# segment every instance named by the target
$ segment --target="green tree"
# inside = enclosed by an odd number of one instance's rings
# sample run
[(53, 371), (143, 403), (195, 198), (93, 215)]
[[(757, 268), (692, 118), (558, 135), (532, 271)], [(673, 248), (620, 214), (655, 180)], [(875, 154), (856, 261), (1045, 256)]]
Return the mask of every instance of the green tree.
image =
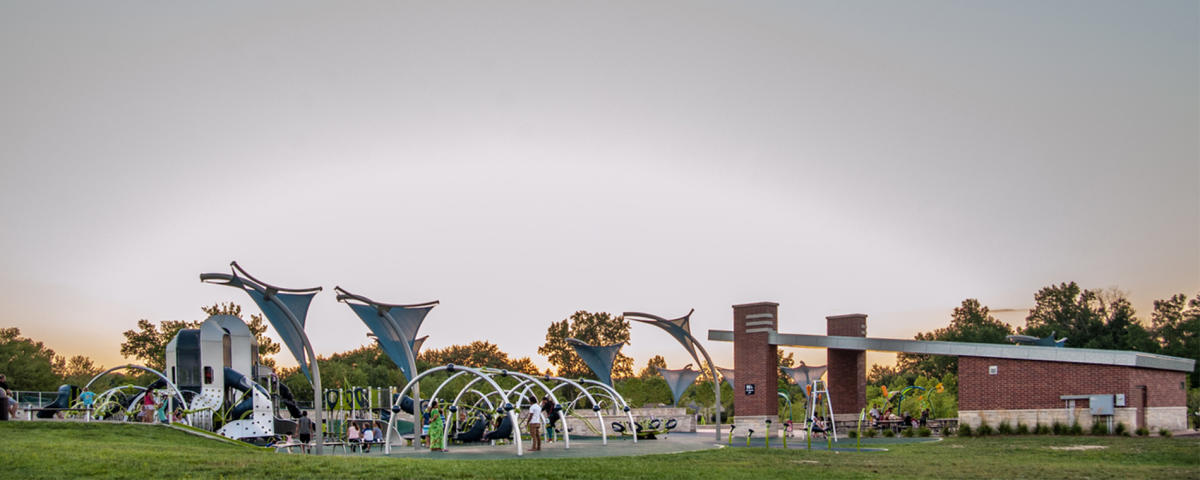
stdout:
[[(177, 334), (180, 330), (199, 328), (202, 322), (198, 320), (194, 321), (166, 320), (157, 324), (142, 318), (137, 324), (137, 329), (124, 331), (125, 341), (121, 345), (121, 356), (135, 359), (147, 366), (161, 371), (165, 367), (166, 346)], [(255, 314), (247, 324), (259, 347), (259, 362), (270, 367), (275, 367), (275, 361), (270, 356), (280, 351), (280, 345), (265, 335), (267, 325), (262, 316)], [(232, 303), (224, 303), (200, 308), (206, 315), (231, 315), (244, 320), (241, 315), (242, 310), (239, 305)]]
[(661, 355), (655, 355), (647, 361), (647, 365), (641, 371), (638, 376), (642, 380), (661, 376), (656, 368), (667, 368), (667, 364)]
[[(621, 316), (615, 316), (605, 312), (596, 312), (577, 311), (568, 318), (551, 324), (547, 329), (546, 342), (538, 349), (538, 353), (546, 357), (556, 369), (558, 375), (571, 378), (578, 377), (596, 378), (595, 376), (567, 342), (566, 338), (574, 338), (593, 345), (608, 345), (620, 342), (630, 343), (630, 324)], [(613, 367), (613, 378), (629, 377), (633, 375), (633, 359), (623, 354), (618, 354)]]
[(132, 358), (153, 369), (162, 371), (165, 365), (166, 345), (180, 330), (200, 327), (200, 321), (190, 321), (168, 320), (156, 324), (146, 319), (140, 319), (137, 323), (137, 329), (123, 332), (125, 339), (120, 348), (120, 352), (124, 358)]
[(48, 391), (56, 389), (61, 383), (61, 377), (53, 370), (56, 357), (54, 351), (40, 342), (21, 336), (19, 328), (0, 328), (0, 372), (5, 374), (12, 390)]
[(1044, 337), (1053, 333), (1059, 338), (1066, 337), (1069, 347), (1153, 351), (1157, 349), (1149, 334), (1137, 318), (1133, 308), (1120, 290), (1103, 291), (1082, 289), (1074, 282), (1045, 287), (1035, 295), (1035, 307), (1026, 319), (1026, 326), (1020, 330), (1022, 334), (1039, 337)]
[(528, 357), (514, 359), (500, 349), (497, 345), (487, 341), (475, 341), (465, 345), (453, 345), (440, 349), (430, 349), (420, 353), (418, 361), (428, 366), (452, 364), (473, 367), (487, 367), (510, 370), (533, 375), (541, 374), (537, 368)]
[(76, 355), (64, 360), (63, 357), (57, 357), (55, 364), (55, 371), (62, 379), (62, 383), (83, 387), (96, 375), (105, 369), (101, 366), (97, 366), (90, 358), (80, 355)]
[[(1194, 359), (1200, 364), (1200, 292), (1196, 297), (1188, 300), (1185, 294), (1177, 294), (1167, 299), (1154, 301), (1150, 332), (1153, 341), (1157, 343), (1161, 354)], [(1189, 377), (1191, 386), (1200, 385), (1200, 369), (1194, 369)]]
[[(931, 332), (922, 332), (915, 335), (915, 340), (968, 342), (981, 343), (1004, 343), (1006, 336), (1013, 333), (1013, 329), (1008, 325), (991, 316), (988, 307), (983, 305), (976, 299), (966, 299), (952, 312), (950, 325)], [(897, 357), (898, 370), (934, 377), (941, 377), (949, 373), (957, 373), (957, 357), (901, 353)], [(880, 370), (880, 374), (889, 373)]]
[(231, 302), (216, 304), (206, 307), (202, 307), (202, 311), (208, 315), (231, 315), (243, 320), (254, 336), (258, 345), (259, 357), (259, 364), (274, 368), (276, 364), (275, 359), (271, 357), (281, 351), (281, 345), (265, 335), (268, 326), (262, 314), (251, 314), (250, 321), (245, 322), (240, 305)]

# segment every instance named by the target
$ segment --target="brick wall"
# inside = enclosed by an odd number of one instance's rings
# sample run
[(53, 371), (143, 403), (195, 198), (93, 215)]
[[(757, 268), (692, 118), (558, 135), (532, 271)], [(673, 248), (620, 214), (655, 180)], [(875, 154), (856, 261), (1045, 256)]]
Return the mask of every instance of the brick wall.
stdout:
[[(1180, 372), (1121, 366), (978, 357), (959, 357), (959, 410), (1007, 410), (1064, 408), (1064, 401), (1060, 399), (1060, 395), (1126, 394), (1127, 407), (1137, 408), (1140, 412), (1146, 407), (1174, 407), (1186, 405), (1186, 392), (1180, 386), (1187, 374)], [(1143, 405), (1141, 388), (1144, 384), (1149, 405)], [(1080, 400), (1075, 404), (1080, 408), (1087, 407), (1087, 400)], [(997, 366), (996, 374), (989, 374), (989, 366)]]
[[(866, 404), (866, 369), (865, 350), (827, 349), (827, 378), (834, 415), (857, 415)], [(862, 337), (866, 337), (866, 314), (851, 314), (827, 317), (827, 335)]]
[[(778, 303), (768, 302), (733, 305), (734, 317), (734, 365), (735, 371), (734, 412), (738, 417), (747, 416), (777, 415), (777, 391), (778, 371), (777, 347), (768, 343), (768, 330), (777, 331), (778, 325)], [(755, 394), (745, 395), (745, 387), (748, 383), (755, 385)]]

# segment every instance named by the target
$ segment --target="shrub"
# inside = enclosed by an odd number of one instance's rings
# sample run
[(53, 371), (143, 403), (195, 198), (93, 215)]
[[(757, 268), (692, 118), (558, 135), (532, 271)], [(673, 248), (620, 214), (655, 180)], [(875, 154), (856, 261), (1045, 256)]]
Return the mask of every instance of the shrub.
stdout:
[(979, 436), (985, 436), (992, 435), (993, 431), (992, 427), (985, 422), (981, 422), (980, 426), (977, 428), (976, 433)]
[(1035, 434), (1043, 435), (1047, 435), (1053, 432), (1050, 427), (1046, 425), (1038, 423), (1035, 428), (1034, 431)]
[(926, 427), (920, 427), (917, 431), (917, 435), (921, 437), (929, 437), (932, 433), (930, 429)]
[(1061, 422), (1055, 421), (1052, 425), (1051, 430), (1054, 435), (1063, 435), (1067, 433), (1068, 429)]
[(1026, 435), (1030, 433), (1030, 429), (1024, 424), (1019, 422), (1017, 425), (1016, 431), (1015, 433), (1019, 435)]
[(1081, 435), (1083, 434), (1083, 430), (1082, 426), (1077, 423), (1072, 425), (1069, 429), (1069, 434), (1072, 435)]
[(961, 437), (968, 437), (972, 436), (972, 430), (969, 424), (961, 424), (957, 431), (957, 435)]
[(1011, 426), (1007, 421), (1002, 421), (998, 426), (997, 433), (1001, 435), (1010, 435), (1014, 432)]
[(890, 429), (885, 429), (884, 432), (884, 437), (886, 437), (890, 438), (895, 436), (894, 430)]
[(850, 430), (848, 433), (848, 438), (855, 439), (853, 438), (857, 438), (858, 434), (859, 433), (855, 430)]
[(1093, 435), (1107, 435), (1107, 427), (1106, 423), (1102, 423), (1098, 421), (1094, 421), (1090, 429), (1090, 433)]
[(865, 434), (868, 438), (872, 438), (877, 436), (879, 431), (873, 428), (868, 430), (867, 430)]
[(1165, 438), (1170, 436), (1171, 438), (1172, 434), (1170, 430), (1165, 428), (1161, 428), (1158, 432), (1160, 436)]
[(1146, 427), (1141, 427), (1137, 429), (1136, 430), (1136, 434), (1143, 437), (1148, 436), (1150, 432), (1149, 431)]
[(910, 438), (913, 437), (915, 433), (912, 427), (906, 427), (901, 433), (902, 436)]
[(1128, 428), (1126, 424), (1122, 422), (1118, 422), (1114, 428), (1114, 434), (1124, 436), (1129, 436)]

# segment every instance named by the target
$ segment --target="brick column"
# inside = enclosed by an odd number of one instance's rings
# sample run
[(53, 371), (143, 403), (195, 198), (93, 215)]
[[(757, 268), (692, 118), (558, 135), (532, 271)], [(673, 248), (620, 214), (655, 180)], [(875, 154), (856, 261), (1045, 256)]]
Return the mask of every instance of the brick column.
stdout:
[[(778, 330), (778, 304), (770, 302), (733, 305), (734, 317), (734, 365), (735, 371), (734, 408), (736, 428), (733, 435), (744, 436), (749, 429), (754, 429), (757, 439), (766, 431), (765, 424), (766, 419), (776, 417), (778, 413), (777, 387), (778, 373), (777, 347), (769, 343), (769, 332)], [(754, 394), (746, 394), (746, 385), (754, 385)]]
[[(827, 378), (835, 419), (857, 419), (857, 415), (866, 406), (866, 371), (865, 350), (827, 349)], [(866, 314), (849, 314), (827, 317), (827, 336), (866, 337)]]

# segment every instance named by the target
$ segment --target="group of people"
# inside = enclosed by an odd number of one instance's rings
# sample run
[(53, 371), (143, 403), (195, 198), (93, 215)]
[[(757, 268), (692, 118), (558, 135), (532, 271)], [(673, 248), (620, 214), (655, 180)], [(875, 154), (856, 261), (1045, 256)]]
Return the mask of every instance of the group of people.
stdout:
[(540, 451), (542, 446), (542, 428), (545, 427), (545, 436), (551, 443), (556, 439), (555, 427), (561, 415), (556, 403), (547, 395), (542, 398), (540, 403), (534, 398), (530, 398), (530, 405), (526, 415), (528, 432), (530, 435), (532, 444), (529, 451)]
[(896, 422), (906, 426), (910, 426), (914, 428), (923, 427), (927, 425), (929, 414), (930, 413), (928, 408), (922, 410), (919, 418), (906, 413), (903, 417), (896, 415), (891, 407), (887, 408), (884, 413), (880, 413), (878, 407), (872, 406), (869, 415), (872, 420), (873, 426), (879, 427), (883, 422)]
[(372, 445), (383, 440), (383, 432), (376, 422), (373, 421), (359, 429), (355, 421), (351, 421), (348, 426), (346, 435), (347, 441), (351, 446), (358, 446), (365, 453), (369, 453)]

